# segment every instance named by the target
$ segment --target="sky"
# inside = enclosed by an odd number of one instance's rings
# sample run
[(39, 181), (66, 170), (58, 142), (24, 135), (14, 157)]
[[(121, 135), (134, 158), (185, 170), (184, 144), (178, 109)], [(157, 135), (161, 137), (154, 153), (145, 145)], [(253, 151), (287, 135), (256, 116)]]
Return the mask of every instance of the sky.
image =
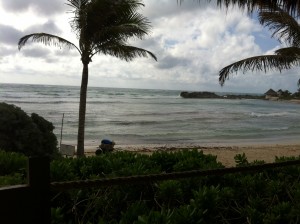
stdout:
[[(132, 45), (146, 49), (154, 53), (159, 58), (157, 62), (150, 58), (138, 58), (131, 62), (127, 62), (107, 55), (95, 55), (89, 66), (89, 86), (131, 88), (164, 89), (187, 91), (205, 91), (251, 93), (263, 93), (272, 88), (276, 90), (281, 89), (293, 92), (297, 91), (297, 82), (300, 77), (300, 69), (296, 68), (281, 72), (271, 71), (267, 73), (261, 72), (233, 73), (222, 88), (218, 81), (219, 71), (225, 66), (243, 58), (265, 54), (273, 54), (274, 50), (282, 47), (277, 40), (271, 38), (271, 32), (259, 24), (255, 15), (250, 16), (245, 12), (235, 8), (229, 10), (221, 9), (214, 4), (201, 1), (185, 0), (181, 5), (177, 4), (177, 0), (143, 0), (144, 6), (138, 11), (148, 18), (152, 27), (151, 32), (142, 40), (136, 39), (129, 41)], [(82, 67), (79, 54), (75, 50), (61, 49), (28, 42), (20, 52), (17, 47), (18, 40), (25, 35), (37, 32), (49, 33), (63, 37), (77, 45), (78, 41), (69, 24), (72, 14), (68, 13), (70, 7), (66, 5), (67, 0), (0, 0), (0, 83), (15, 83), (80, 86)]]

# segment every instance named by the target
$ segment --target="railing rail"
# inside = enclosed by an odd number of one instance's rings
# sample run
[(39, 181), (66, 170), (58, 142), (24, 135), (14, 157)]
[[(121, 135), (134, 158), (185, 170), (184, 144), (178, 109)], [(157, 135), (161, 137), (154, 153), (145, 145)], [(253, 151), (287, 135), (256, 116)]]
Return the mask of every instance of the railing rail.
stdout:
[(116, 185), (131, 184), (139, 182), (153, 182), (167, 180), (172, 180), (186, 178), (207, 176), (216, 175), (220, 176), (221, 175), (236, 173), (241, 172), (252, 172), (261, 171), (272, 168), (277, 168), (295, 165), (300, 165), (300, 160), (292, 160), (294, 161), (289, 161), (274, 163), (268, 163), (264, 164), (241, 167), (224, 168), (220, 169), (204, 170), (197, 170), (178, 172), (144, 175), (132, 176), (126, 177), (108, 178), (93, 180), (72, 181), (64, 182), (52, 182), (50, 185), (52, 189), (63, 191), (73, 189), (91, 188), (95, 187)]
[(27, 185), (22, 185), (0, 188), (0, 223), (37, 223), (50, 224), (51, 222), (50, 186), (50, 161), (48, 157), (42, 157), (38, 158), (29, 158), (28, 162), (27, 171)]

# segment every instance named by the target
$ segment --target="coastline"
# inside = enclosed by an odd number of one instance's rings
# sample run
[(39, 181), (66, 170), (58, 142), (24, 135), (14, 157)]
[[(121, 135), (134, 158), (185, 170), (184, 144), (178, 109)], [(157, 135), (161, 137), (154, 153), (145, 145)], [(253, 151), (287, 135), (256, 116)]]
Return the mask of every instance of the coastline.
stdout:
[[(249, 162), (256, 160), (263, 160), (268, 163), (274, 162), (276, 156), (279, 157), (286, 156), (284, 157), (296, 156), (294, 157), (300, 156), (300, 141), (291, 142), (279, 144), (260, 143), (258, 144), (254, 143), (236, 144), (204, 144), (200, 145), (188, 144), (162, 144), (128, 145), (115, 145), (115, 151), (126, 151), (146, 154), (150, 154), (156, 151), (162, 151), (173, 152), (178, 150), (187, 149), (193, 149), (202, 150), (204, 154), (209, 154), (217, 156), (217, 161), (221, 162), (224, 166), (229, 167), (235, 166), (234, 155), (239, 154), (245, 153), (245, 154)], [(86, 155), (89, 156), (95, 155), (95, 151), (98, 146), (86, 146)]]

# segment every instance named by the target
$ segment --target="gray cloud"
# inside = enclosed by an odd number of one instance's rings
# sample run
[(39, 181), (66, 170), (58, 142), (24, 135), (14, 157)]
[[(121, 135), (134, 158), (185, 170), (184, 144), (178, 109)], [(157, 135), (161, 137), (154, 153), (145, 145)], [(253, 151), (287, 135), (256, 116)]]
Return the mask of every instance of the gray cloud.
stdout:
[(35, 25), (31, 26), (24, 31), (24, 34), (26, 34), (42, 32), (48, 33), (56, 35), (61, 34), (62, 32), (58, 27), (53, 20), (48, 20), (46, 23), (42, 24)]
[(0, 44), (16, 45), (20, 37), (22, 37), (22, 32), (10, 26), (0, 24)]
[(32, 33), (39, 32), (43, 32), (55, 34), (59, 34), (62, 32), (61, 31), (52, 20), (50, 20), (45, 23), (40, 25), (35, 25), (31, 26), (28, 28), (23, 32), (11, 26), (0, 24), (0, 44), (12, 45), (17, 46), (17, 44), (20, 38), (25, 35)]
[(176, 67), (187, 66), (189, 62), (189, 60), (183, 58), (175, 57), (169, 55), (159, 59), (158, 63), (156, 65), (157, 68), (164, 69), (168, 69)]
[(0, 2), (3, 8), (8, 11), (16, 12), (20, 12), (24, 11), (31, 10), (38, 14), (43, 15), (48, 15), (60, 13), (64, 11), (65, 11), (66, 7), (64, 3), (67, 1), (57, 0), (50, 0), (52, 1), (46, 0), (0, 0)]
[(76, 57), (80, 58), (80, 56), (77, 50), (73, 50), (72, 48), (72, 50), (64, 48), (62, 49), (55, 50), (55, 56), (62, 57), (66, 56), (71, 57)]
[(3, 57), (11, 55), (16, 53), (17, 52), (17, 48), (15, 47), (16, 48), (11, 48), (10, 46), (10, 48), (2, 46), (0, 46), (0, 56)]
[(49, 49), (41, 47), (35, 47), (31, 48), (27, 48), (26, 50), (26, 48), (21, 51), (22, 52), (24, 56), (36, 58), (47, 58), (51, 52)]
[[(264, 38), (256, 38), (261, 31), (257, 20), (249, 19), (245, 13), (243, 14), (238, 10), (221, 11), (207, 1), (185, 0), (182, 5), (177, 5), (177, 0), (144, 0), (145, 6), (141, 11), (144, 16), (148, 17), (153, 27), (149, 35), (143, 40), (131, 40), (129, 44), (146, 49), (154, 53), (158, 58), (158, 63), (149, 58), (137, 59), (129, 63), (104, 55), (98, 55), (94, 57), (90, 67), (91, 84), (97, 86), (104, 86), (150, 88), (223, 91), (254, 92), (264, 92), (271, 87), (275, 89), (280, 86), (286, 89), (290, 86), (294, 87), (297, 80), (299, 68), (295, 70), (295, 79), (288, 71), (287, 76), (277, 76), (271, 72), (267, 74), (233, 74), (222, 89), (218, 82), (218, 73), (221, 68), (237, 60), (247, 57), (266, 53), (267, 50), (274, 50), (274, 43), (266, 44), (270, 37), (267, 32)], [(45, 32), (59, 35), (75, 41), (67, 28), (69, 15), (63, 14), (47, 17), (53, 19), (44, 24), (34, 25), (40, 20), (27, 22), (29, 26), (24, 32), (7, 26), (0, 27), (0, 53), (3, 57), (1, 69), (11, 71), (16, 62), (23, 66), (22, 71), (12, 71), (12, 74), (31, 72), (40, 76), (29, 79), (12, 79), (12, 82), (32, 82), (36, 83), (69, 84), (79, 85), (81, 69), (80, 58), (76, 51), (51, 47), (46, 47), (29, 43), (16, 57), (4, 57), (13, 53), (13, 48), (17, 52), (16, 43), (11, 39), (18, 35), (23, 35), (35, 32)], [(5, 7), (13, 12), (29, 10), (33, 15), (39, 13), (42, 22), (46, 20), (43, 13), (46, 9), (48, 14), (63, 11), (60, 9), (54, 10), (46, 4), (52, 4), (58, 6), (58, 2), (63, 5), (67, 0), (18, 0), (0, 0)], [(52, 76), (60, 76), (59, 81)], [(39, 63), (27, 63), (35, 60)], [(25, 58), (24, 55), (32, 58)], [(4, 25), (6, 21), (1, 21)], [(63, 27), (61, 31), (58, 27)]]
[[(160, 19), (172, 16), (176, 16), (178, 17), (183, 13), (194, 13), (195, 11), (204, 10), (208, 8), (209, 7), (216, 7), (216, 2), (217, 1), (213, 0), (209, 3), (206, 1), (197, 1), (187, 0), (183, 2), (180, 4), (175, 0), (144, 0), (145, 8), (143, 12), (144, 15), (154, 22), (159, 22)], [(159, 21), (154, 21), (157, 20)]]

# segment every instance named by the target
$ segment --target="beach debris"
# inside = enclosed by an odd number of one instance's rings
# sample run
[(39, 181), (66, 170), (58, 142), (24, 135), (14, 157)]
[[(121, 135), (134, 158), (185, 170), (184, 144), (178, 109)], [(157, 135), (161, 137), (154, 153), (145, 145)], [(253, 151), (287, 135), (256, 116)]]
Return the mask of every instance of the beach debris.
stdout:
[(97, 149), (95, 153), (97, 154), (95, 155), (98, 155), (102, 153), (112, 152), (114, 150), (115, 142), (107, 139), (103, 139), (101, 142), (101, 143)]

